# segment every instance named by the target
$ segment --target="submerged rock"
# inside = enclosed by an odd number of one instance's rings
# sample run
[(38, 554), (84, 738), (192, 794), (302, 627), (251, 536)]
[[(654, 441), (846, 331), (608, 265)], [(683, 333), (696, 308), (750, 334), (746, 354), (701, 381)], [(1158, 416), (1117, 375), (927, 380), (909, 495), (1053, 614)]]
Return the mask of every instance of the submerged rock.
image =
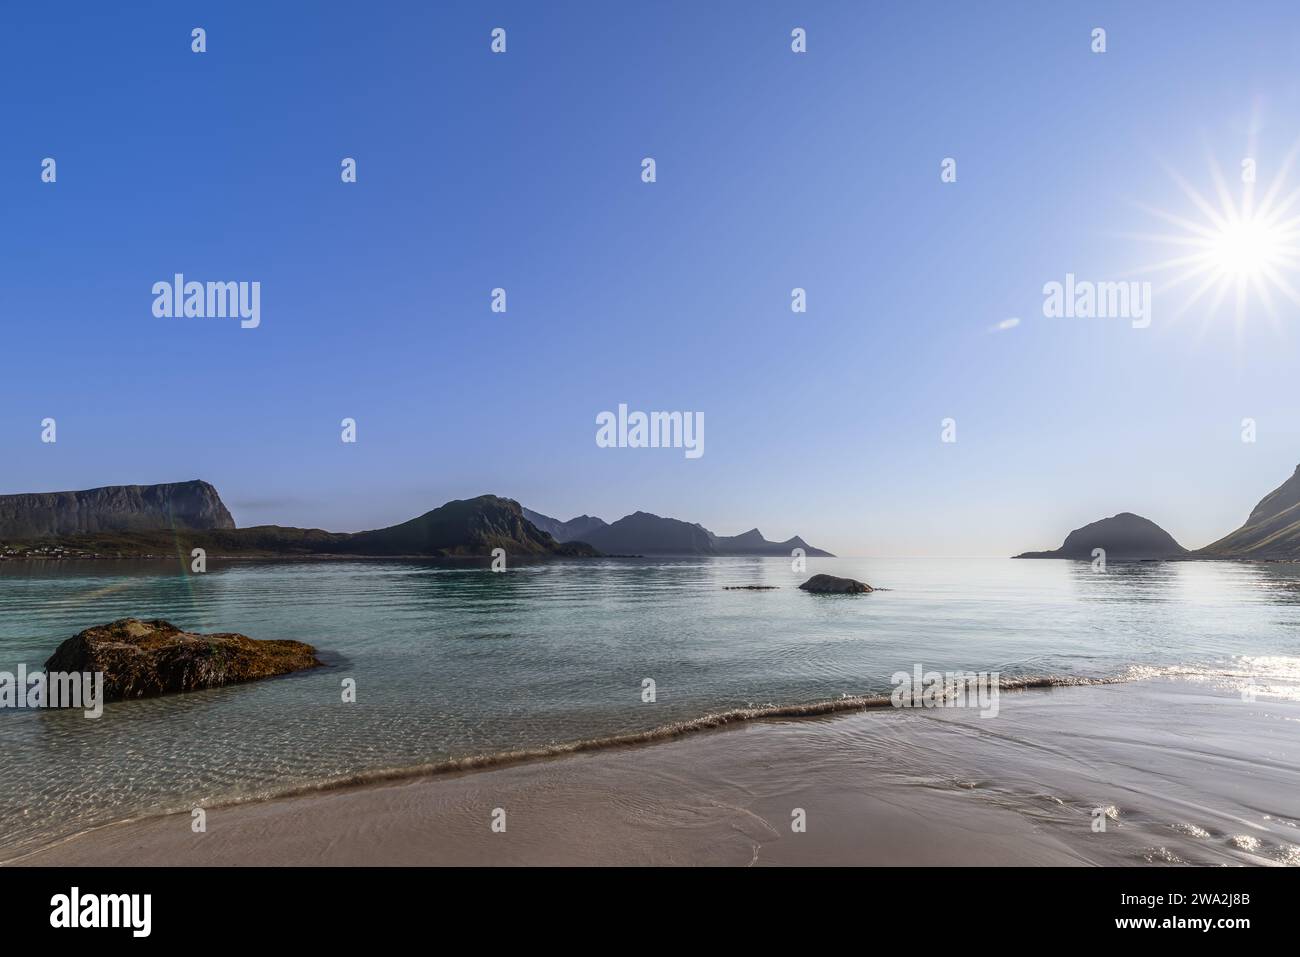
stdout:
[(814, 593), (833, 594), (869, 593), (875, 590), (872, 586), (852, 579), (839, 577), (823, 574), (817, 574), (799, 586), (799, 589)]
[(312, 646), (294, 640), (257, 640), (235, 633), (204, 635), (186, 632), (167, 621), (124, 618), (108, 624), (91, 627), (64, 641), (44, 665), (49, 672), (104, 672), (104, 698), (109, 701), (209, 688), (270, 677), (321, 666)]

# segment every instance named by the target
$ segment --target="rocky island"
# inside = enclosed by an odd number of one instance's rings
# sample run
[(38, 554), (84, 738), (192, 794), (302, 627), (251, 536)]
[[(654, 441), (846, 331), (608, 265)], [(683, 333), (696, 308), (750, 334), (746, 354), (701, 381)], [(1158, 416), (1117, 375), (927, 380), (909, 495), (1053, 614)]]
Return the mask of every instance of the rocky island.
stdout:
[(1093, 549), (1104, 549), (1107, 560), (1145, 560), (1181, 557), (1189, 553), (1170, 534), (1150, 520), (1130, 512), (1124, 512), (1071, 531), (1060, 548), (1049, 551), (1026, 552), (1013, 557), (1022, 559), (1053, 558), (1091, 560)]

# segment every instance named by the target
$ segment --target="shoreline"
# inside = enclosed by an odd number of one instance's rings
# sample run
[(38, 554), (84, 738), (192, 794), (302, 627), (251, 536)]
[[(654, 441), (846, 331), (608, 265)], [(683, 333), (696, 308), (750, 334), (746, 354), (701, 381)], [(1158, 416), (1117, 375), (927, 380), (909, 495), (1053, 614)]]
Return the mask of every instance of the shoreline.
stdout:
[[(635, 863), (928, 863), (1300, 863), (1300, 830), (1255, 839), (1261, 825), (1199, 796), (1170, 807), (1128, 807), (1125, 803), (1058, 796), (1044, 808), (1041, 794), (1065, 790), (1080, 771), (1075, 760), (1042, 763), (1043, 752), (1061, 752), (1099, 725), (1112, 774), (1133, 778), (1119, 789), (1160, 806), (1161, 776), (1208, 789), (1204, 753), (1152, 755), (1147, 741), (1132, 755), (1131, 731), (1176, 744), (1198, 723), (1225, 745), (1215, 758), (1237, 770), (1263, 739), (1273, 740), (1277, 717), (1300, 722), (1300, 702), (1271, 701), (1249, 706), (1191, 679), (1164, 678), (1115, 683), (1051, 684), (1003, 699), (1002, 718), (981, 720), (973, 709), (894, 709), (887, 696), (723, 713), (640, 733), (376, 772), (289, 790), (273, 797), (204, 806), (208, 831), (194, 834), (189, 811), (96, 826), (4, 862), (5, 866), (116, 863), (202, 864)], [(1285, 760), (1257, 772), (1277, 778), (1260, 799), (1278, 798), (1273, 818), (1300, 829), (1297, 747)], [(1114, 810), (1112, 833), (1157, 827), (1162, 843), (1101, 840), (1091, 830), (1098, 807)], [(975, 781), (927, 781), (937, 768), (965, 767)], [(797, 835), (785, 823), (793, 807), (805, 805), (810, 825)], [(501, 808), (511, 823), (504, 834), (490, 830), (492, 809)], [(1169, 820), (1191, 808), (1204, 820)], [(834, 833), (858, 835), (843, 844), (829, 839)], [(1028, 790), (1007, 787), (1027, 773)], [(1187, 712), (1170, 722), (1169, 707)]]
[[(708, 733), (739, 729), (751, 724), (773, 721), (812, 721), (891, 708), (890, 694), (883, 693), (778, 705), (770, 704), (712, 712), (639, 731), (584, 738), (537, 747), (475, 753), (437, 761), (365, 770), (293, 785), (262, 794), (230, 797), (200, 804), (205, 811), (231, 809), (334, 792), (372, 788), (539, 763), (574, 755), (646, 748)], [(1000, 679), (999, 694), (1052, 690), (1056, 688), (1126, 683), (1129, 677), (1091, 678), (1050, 675)], [(104, 822), (60, 837), (44, 847), (27, 850), (11, 858), (0, 858), (0, 867), (16, 863), (34, 854), (100, 830), (158, 820), (190, 811), (168, 810)], [(185, 692), (154, 696), (161, 699), (183, 697)], [(294, 677), (293, 673), (278, 678)]]

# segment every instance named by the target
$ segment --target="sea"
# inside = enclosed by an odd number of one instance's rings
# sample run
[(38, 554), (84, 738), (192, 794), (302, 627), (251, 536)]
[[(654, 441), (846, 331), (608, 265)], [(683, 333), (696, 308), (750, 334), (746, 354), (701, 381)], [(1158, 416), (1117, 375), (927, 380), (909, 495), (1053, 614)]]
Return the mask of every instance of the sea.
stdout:
[[(260, 639), (295, 639), (315, 646), (325, 666), (294, 675), (196, 692), (110, 703), (97, 719), (76, 711), (0, 708), (0, 862), (104, 824), (448, 767), (486, 766), (506, 759), (676, 733), (721, 723), (880, 703), (900, 671), (996, 672), (1009, 684), (1122, 682), (1162, 675), (1194, 676), (1246, 695), (1295, 696), (1300, 677), (1300, 564), (1111, 562), (1103, 571), (1084, 561), (993, 559), (810, 559), (802, 570), (784, 558), (604, 559), (519, 563), (495, 573), (486, 561), (436, 562), (394, 560), (209, 562), (208, 572), (194, 575), (179, 561), (0, 562), (0, 672), (38, 669), (61, 642), (84, 628), (125, 617), (162, 618), (194, 633), (236, 632)], [(819, 572), (856, 578), (879, 589), (863, 595), (813, 595), (796, 586)]]

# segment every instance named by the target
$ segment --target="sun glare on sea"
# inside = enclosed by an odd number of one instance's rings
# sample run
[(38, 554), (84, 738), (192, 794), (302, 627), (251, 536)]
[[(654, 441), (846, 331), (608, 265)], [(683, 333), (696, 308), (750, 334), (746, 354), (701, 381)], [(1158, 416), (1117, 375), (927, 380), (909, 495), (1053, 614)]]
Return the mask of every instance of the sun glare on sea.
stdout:
[(1140, 274), (1161, 273), (1168, 279), (1154, 291), (1158, 294), (1177, 288), (1186, 294), (1174, 318), (1199, 305), (1207, 322), (1231, 308), (1239, 330), (1252, 310), (1262, 309), (1274, 326), (1280, 326), (1279, 304), (1300, 305), (1295, 272), (1300, 266), (1300, 188), (1288, 190), (1287, 179), (1300, 146), (1291, 150), (1259, 198), (1256, 194), (1256, 159), (1242, 159), (1240, 188), (1234, 194), (1218, 165), (1211, 159), (1210, 168), (1214, 188), (1211, 199), (1172, 170), (1174, 180), (1195, 210), (1187, 216), (1148, 207), (1142, 207), (1175, 229), (1161, 234), (1138, 234), (1134, 238), (1163, 245), (1174, 255), (1136, 271)]

